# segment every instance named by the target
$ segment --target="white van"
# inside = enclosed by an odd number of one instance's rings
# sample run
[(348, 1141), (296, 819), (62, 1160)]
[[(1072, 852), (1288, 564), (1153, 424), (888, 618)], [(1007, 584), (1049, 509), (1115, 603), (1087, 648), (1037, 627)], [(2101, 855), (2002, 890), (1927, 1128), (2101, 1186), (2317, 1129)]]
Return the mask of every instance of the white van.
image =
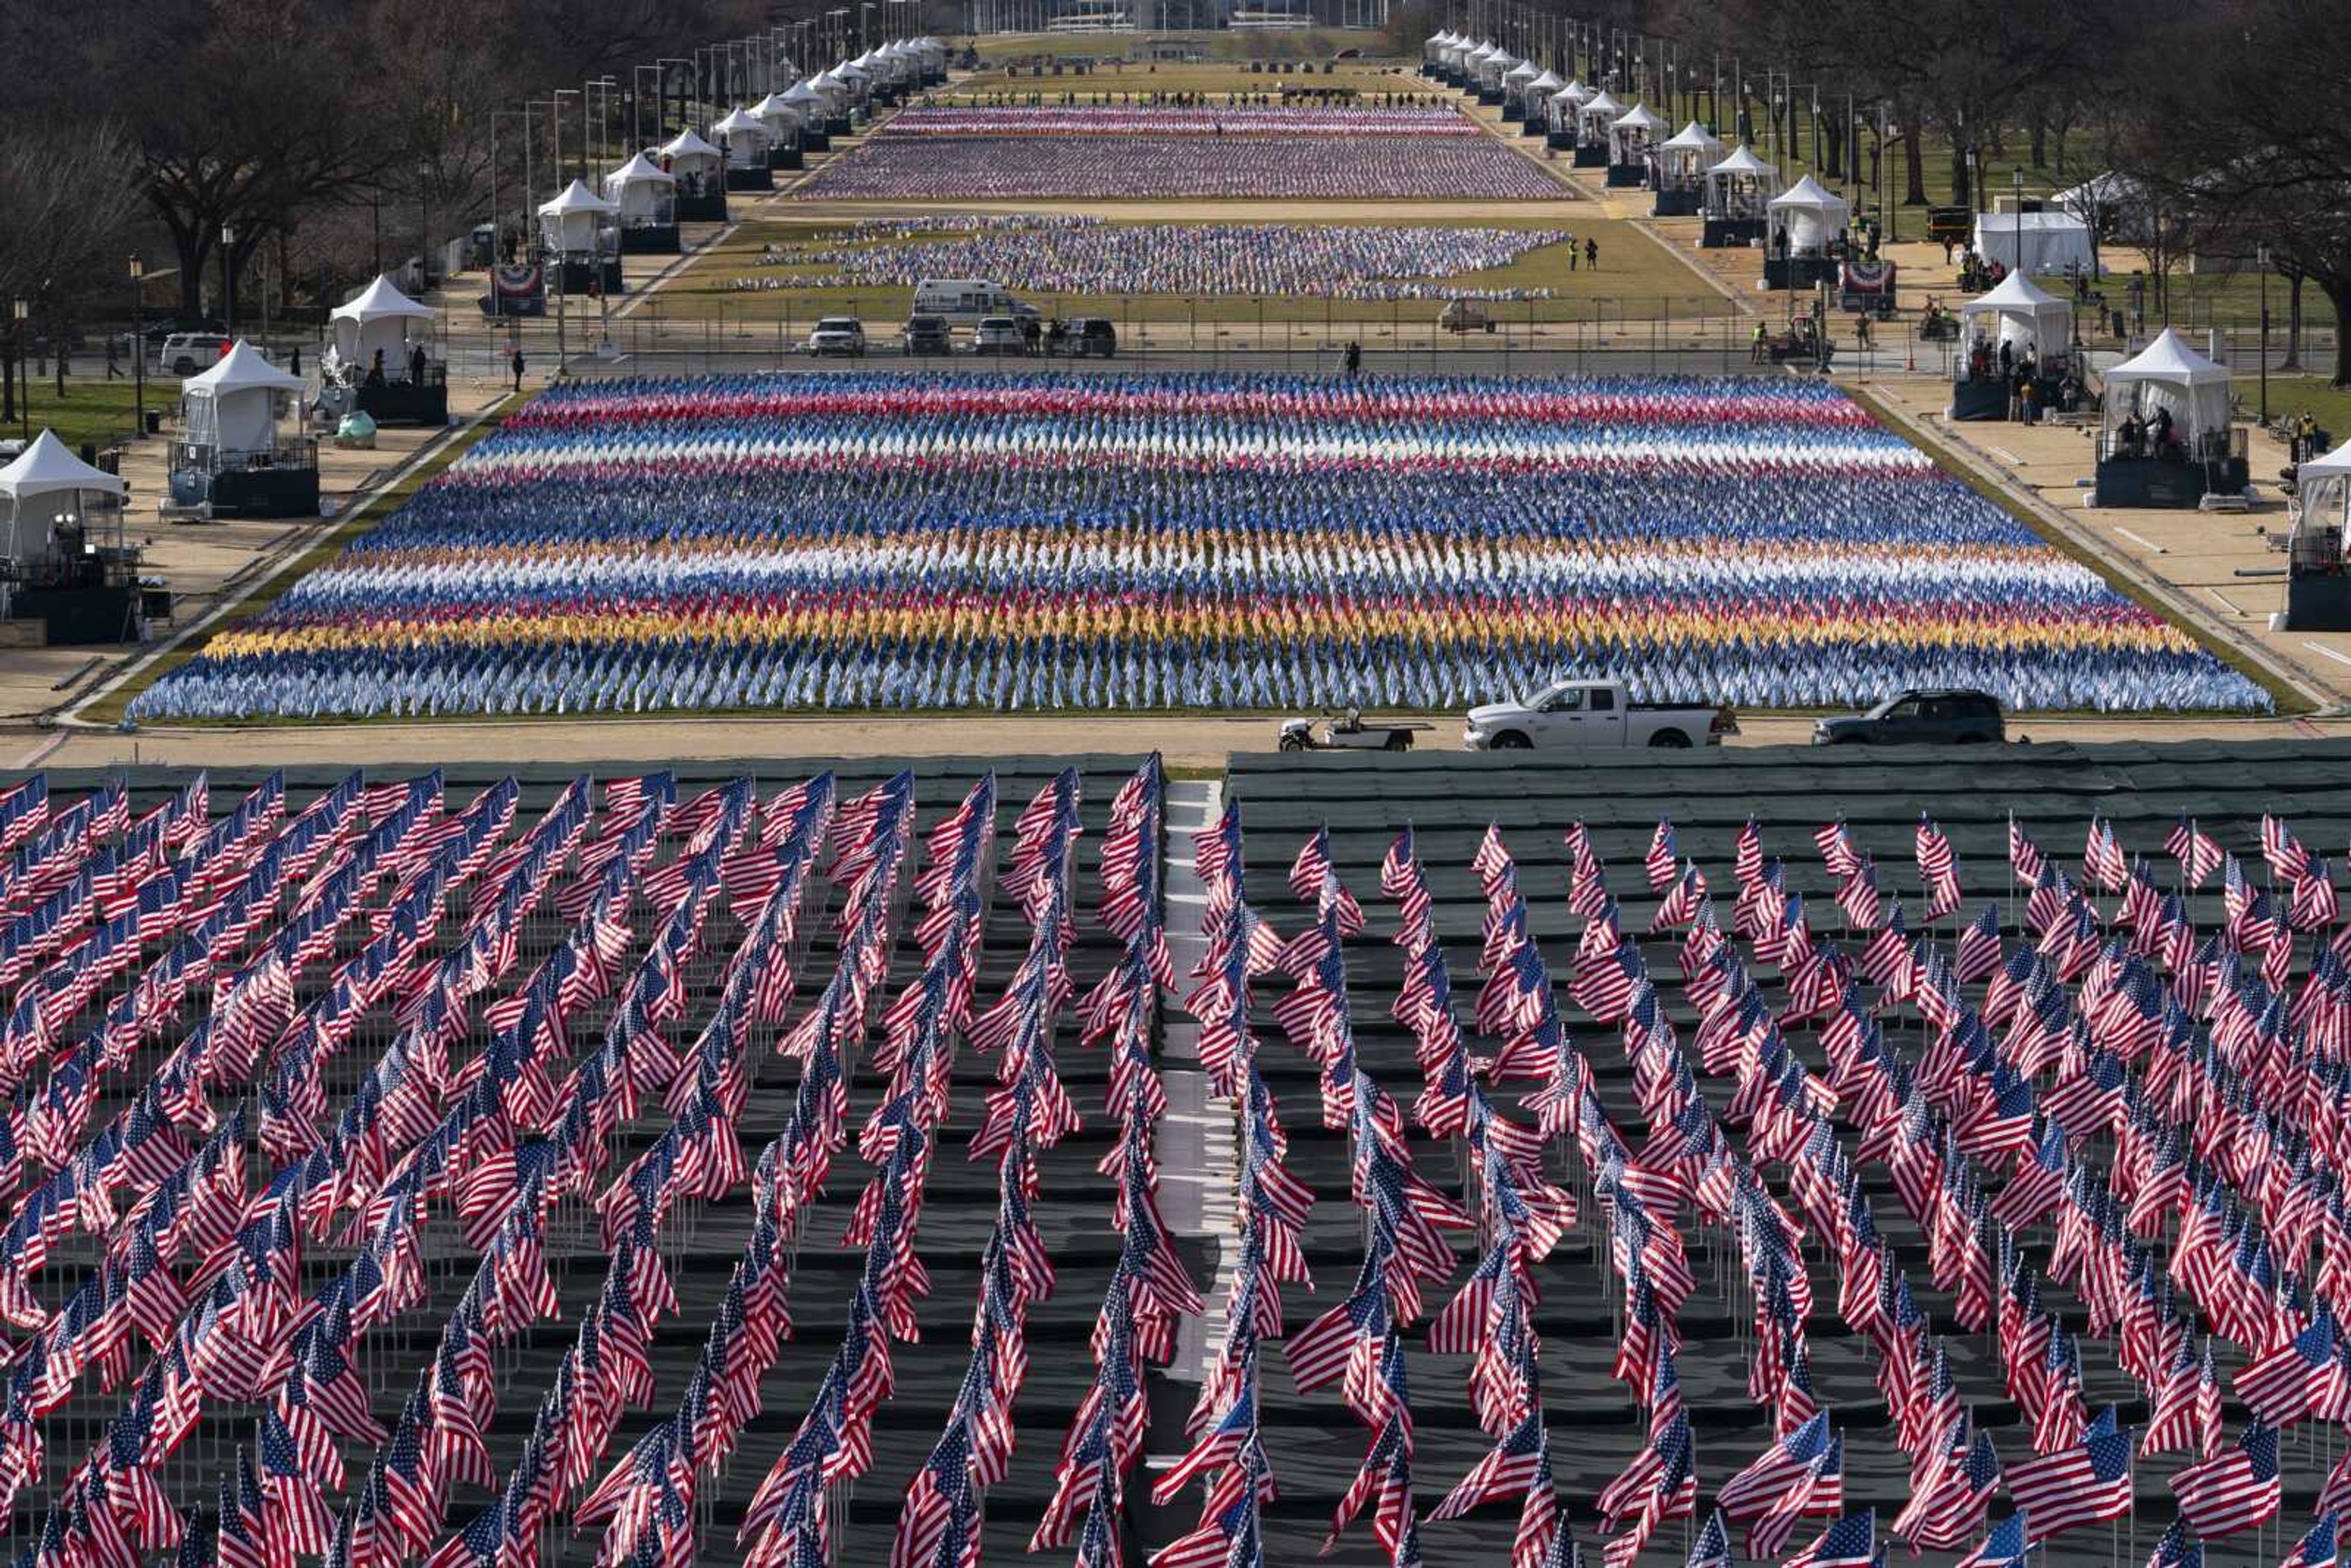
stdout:
[(910, 315), (931, 315), (944, 318), (953, 326), (975, 326), (983, 316), (998, 315), (1032, 317), (1038, 314), (1035, 307), (1019, 301), (1005, 287), (983, 279), (924, 279), (917, 282)]

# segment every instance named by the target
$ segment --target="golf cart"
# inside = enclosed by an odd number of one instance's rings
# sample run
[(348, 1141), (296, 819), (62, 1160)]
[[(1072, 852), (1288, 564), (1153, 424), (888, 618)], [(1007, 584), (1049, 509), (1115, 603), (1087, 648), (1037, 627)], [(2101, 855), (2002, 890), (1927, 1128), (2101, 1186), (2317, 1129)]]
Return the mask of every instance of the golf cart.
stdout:
[(1412, 749), (1414, 734), (1434, 728), (1427, 723), (1375, 720), (1366, 725), (1358, 708), (1352, 706), (1337, 716), (1324, 709), (1319, 737), (1314, 720), (1290, 717), (1281, 724), (1279, 745), (1282, 752), (1297, 752), (1316, 749), (1376, 749), (1399, 752)]

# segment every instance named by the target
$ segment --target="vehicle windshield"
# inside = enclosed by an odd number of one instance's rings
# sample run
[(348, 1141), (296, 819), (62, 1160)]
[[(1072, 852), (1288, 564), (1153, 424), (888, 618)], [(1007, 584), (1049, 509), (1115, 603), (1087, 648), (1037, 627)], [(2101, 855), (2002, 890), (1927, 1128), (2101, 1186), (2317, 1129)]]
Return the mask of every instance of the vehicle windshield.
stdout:
[(815, 329), (819, 331), (854, 331), (860, 329), (860, 323), (854, 319), (839, 318), (820, 319)]
[(996, 316), (983, 319), (979, 325), (983, 328), (992, 329), (1009, 329), (1015, 328), (1016, 322), (1010, 317)]

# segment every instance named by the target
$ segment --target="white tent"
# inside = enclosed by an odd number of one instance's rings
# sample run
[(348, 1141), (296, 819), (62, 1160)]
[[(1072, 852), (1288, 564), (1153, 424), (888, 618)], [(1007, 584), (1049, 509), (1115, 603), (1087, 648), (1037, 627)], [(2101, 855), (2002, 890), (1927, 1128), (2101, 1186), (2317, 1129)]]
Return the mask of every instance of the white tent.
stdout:
[(0, 470), (0, 500), (6, 502), (9, 523), (5, 559), (26, 564), (36, 559), (29, 551), (39, 549), (41, 560), (56, 554), (55, 530), (59, 523), (74, 520), (84, 513), (84, 495), (101, 495), (120, 500), (128, 491), (122, 479), (82, 462), (46, 427), (22, 454)]
[(2021, 274), (2011, 273), (1996, 288), (1959, 305), (1959, 311), (1977, 331), (1987, 337), (1995, 350), (2001, 343), (2013, 343), (2020, 357), (2029, 348), (2043, 362), (2070, 353), (2072, 340), (2072, 312), (2070, 303), (2043, 291)]
[(748, 111), (766, 127), (770, 138), (780, 142), (789, 134), (804, 124), (806, 117), (801, 105), (817, 99), (812, 92), (797, 101), (786, 92), (771, 92)]
[(1580, 141), (1589, 143), (1607, 141), (1614, 121), (1625, 112), (1625, 107), (1603, 89), (1583, 101), (1576, 111)]
[(1702, 183), (1706, 171), (1722, 159), (1722, 143), (1694, 120), (1680, 131), (1658, 145), (1661, 185), (1667, 189), (1689, 189)]
[(1498, 48), (1476, 65), (1476, 77), (1481, 90), (1499, 90), (1508, 73), (1520, 63), (1506, 51)]
[(1769, 204), (1780, 188), (1775, 166), (1760, 159), (1744, 141), (1729, 155), (1707, 170), (1707, 213), (1712, 217), (1729, 219), (1755, 219), (1764, 217)]
[(722, 139), (732, 160), (738, 164), (756, 165), (764, 163), (770, 139), (768, 128), (758, 118), (738, 107), (715, 124), (712, 131)]
[(1633, 109), (1612, 121), (1609, 128), (1610, 162), (1617, 165), (1642, 162), (1659, 132), (1667, 128), (1667, 122), (1646, 109), (1645, 105), (1637, 104)]
[(626, 223), (667, 223), (674, 210), (673, 201), (677, 176), (661, 168), (641, 152), (606, 174), (603, 183), (606, 200)]
[(1543, 108), (1551, 98), (1563, 84), (1555, 73), (1546, 70), (1526, 83), (1519, 89), (1523, 101), (1523, 112), (1528, 120), (1542, 119)]
[(434, 320), (434, 310), (402, 295), (386, 277), (381, 276), (360, 294), (330, 312), (335, 349), (340, 360), (365, 371), (380, 353), (392, 367), (405, 364), (412, 335), (421, 336), (423, 329), (413, 324)]
[(614, 204), (595, 194), (582, 181), (576, 179), (559, 194), (538, 208), (545, 243), (561, 255), (593, 255), (599, 248), (597, 234), (605, 220), (617, 211)]
[(829, 102), (825, 94), (807, 79), (794, 84), (781, 95), (782, 101), (793, 110), (799, 124), (814, 130), (830, 114)]
[(1505, 84), (1514, 89), (1522, 88), (1542, 74), (1541, 68), (1530, 60), (1520, 60), (1503, 75)]
[(723, 163), (723, 154), (690, 128), (656, 150), (660, 156), (667, 160), (671, 172), (678, 177), (701, 176), (706, 179), (716, 175)]
[(2093, 266), (2093, 250), (2088, 225), (2070, 212), (1979, 214), (1973, 242), (1978, 256), (2000, 263), (2010, 271), (2043, 274), (2067, 272), (2075, 268), (2087, 272)]
[(2294, 507), (2296, 529), (2321, 528), (2342, 534), (2351, 527), (2351, 443), (2299, 464), (2294, 472), (2296, 494)]
[(215, 364), (183, 382), (182, 400), (189, 443), (235, 453), (269, 452), (276, 447), (276, 404), (279, 392), (302, 392), (305, 381), (270, 363), (262, 354), (240, 338)]
[(1821, 185), (1809, 173), (1767, 204), (1774, 233), (1768, 254), (1779, 255), (1778, 234), (1786, 234), (1788, 256), (1821, 256), (1844, 227), (1851, 208), (1845, 201)]
[(2231, 375), (2227, 369), (2196, 352), (2176, 331), (2167, 329), (2136, 357), (2105, 372), (2105, 424), (2110, 433), (2132, 412), (2147, 420), (2160, 409), (2169, 413), (2175, 433), (2191, 444), (2204, 436), (2228, 429)]
[(1571, 131), (1575, 127), (1577, 112), (1583, 101), (1592, 96), (1593, 89), (1577, 80), (1572, 80), (1549, 99), (1546, 111), (1548, 124), (1552, 131)]

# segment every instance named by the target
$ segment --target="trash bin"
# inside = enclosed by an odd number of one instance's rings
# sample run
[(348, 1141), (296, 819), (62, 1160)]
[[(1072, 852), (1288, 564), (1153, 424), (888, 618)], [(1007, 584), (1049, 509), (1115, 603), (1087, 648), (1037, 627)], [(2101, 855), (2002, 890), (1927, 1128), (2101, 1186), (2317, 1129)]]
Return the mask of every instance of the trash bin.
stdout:
[(162, 413), (162, 409), (148, 409), (144, 415), (144, 434), (149, 436), (154, 436), (160, 434)]

